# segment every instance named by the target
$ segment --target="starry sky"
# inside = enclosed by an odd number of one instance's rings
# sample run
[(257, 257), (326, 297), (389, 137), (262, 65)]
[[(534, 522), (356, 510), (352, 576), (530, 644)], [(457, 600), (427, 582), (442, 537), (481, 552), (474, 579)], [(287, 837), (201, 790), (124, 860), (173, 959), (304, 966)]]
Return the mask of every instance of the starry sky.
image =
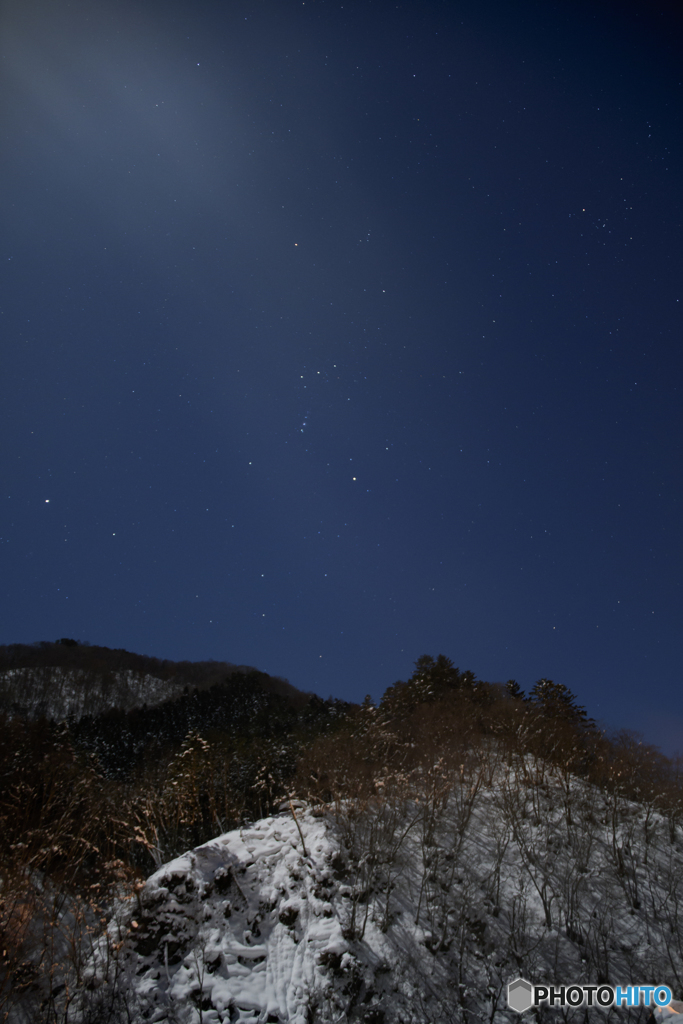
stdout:
[(301, 689), (357, 701), (409, 676), (418, 655), (443, 653), (490, 682), (514, 678), (527, 690), (541, 676), (563, 683), (609, 728), (634, 728), (669, 752), (683, 748), (681, 665), (681, 353), (682, 23), (674, 5), (516, 0), (4, 0), (0, 13), (2, 192), (0, 232), (2, 372), (0, 643), (69, 637), (173, 659), (226, 660), (284, 676)]

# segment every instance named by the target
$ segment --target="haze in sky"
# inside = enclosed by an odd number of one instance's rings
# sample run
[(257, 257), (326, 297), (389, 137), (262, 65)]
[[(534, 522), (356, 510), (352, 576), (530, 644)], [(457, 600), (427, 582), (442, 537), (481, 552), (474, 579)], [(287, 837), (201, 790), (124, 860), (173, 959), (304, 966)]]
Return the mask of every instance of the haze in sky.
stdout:
[(2, 371), (1, 643), (70, 637), (174, 659), (224, 659), (285, 676), (298, 688), (358, 701), (409, 675), (417, 656), (442, 652), (488, 681), (514, 679), (526, 690), (541, 676), (563, 683), (607, 726), (636, 728), (669, 751), (682, 747), (681, 634), (681, 20), (670, 6), (567, 2), (190, 0), (7, 0), (0, 11), (3, 175), (0, 231)]

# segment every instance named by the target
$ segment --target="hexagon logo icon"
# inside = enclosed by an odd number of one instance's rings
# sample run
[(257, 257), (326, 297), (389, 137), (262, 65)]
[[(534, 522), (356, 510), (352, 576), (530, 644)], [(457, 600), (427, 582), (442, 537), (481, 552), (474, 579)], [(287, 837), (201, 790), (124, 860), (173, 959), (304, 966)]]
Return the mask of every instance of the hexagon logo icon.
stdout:
[(522, 978), (518, 978), (508, 985), (508, 1006), (519, 1013), (523, 1013), (533, 1005), (532, 992), (532, 985), (526, 980)]

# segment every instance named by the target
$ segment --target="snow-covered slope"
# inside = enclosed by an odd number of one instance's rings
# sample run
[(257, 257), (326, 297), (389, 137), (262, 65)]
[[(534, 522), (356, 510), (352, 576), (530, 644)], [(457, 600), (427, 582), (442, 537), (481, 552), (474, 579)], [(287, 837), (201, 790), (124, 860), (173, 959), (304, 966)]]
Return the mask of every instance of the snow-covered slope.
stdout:
[(151, 706), (181, 695), (186, 684), (184, 680), (159, 679), (147, 674), (143, 675), (129, 670), (105, 674), (60, 667), (10, 669), (0, 673), (0, 710), (30, 718), (44, 717), (60, 721), (65, 718), (79, 719), (89, 715), (96, 715), (113, 707), (126, 711), (146, 703)]
[[(506, 1004), (507, 982), (521, 975), (538, 984), (668, 984), (679, 999), (683, 982), (683, 850), (675, 827), (652, 808), (633, 804), (548, 768), (522, 761), (513, 766), (479, 761), (448, 773), (441, 767), (395, 785), (361, 806), (358, 801), (323, 810), (299, 807), (296, 820), (289, 810), (220, 837), (160, 868), (110, 928), (122, 930), (124, 957), (117, 964), (130, 994), (132, 1019), (149, 1021), (254, 1022), (404, 1024), (517, 1020)], [(563, 1011), (567, 1020), (604, 1019), (604, 1009)], [(648, 1010), (629, 1010), (630, 1019), (646, 1019)], [(92, 978), (105, 976), (101, 962)]]

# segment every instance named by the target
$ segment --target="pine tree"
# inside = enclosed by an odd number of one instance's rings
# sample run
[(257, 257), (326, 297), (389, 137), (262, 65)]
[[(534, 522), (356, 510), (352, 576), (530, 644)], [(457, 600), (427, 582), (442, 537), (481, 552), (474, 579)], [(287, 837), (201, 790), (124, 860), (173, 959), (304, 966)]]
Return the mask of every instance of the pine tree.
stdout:
[(593, 719), (588, 719), (585, 707), (577, 705), (577, 696), (563, 684), (554, 682), (548, 679), (542, 678), (536, 682), (529, 695), (530, 702), (534, 705), (548, 718), (565, 721), (577, 726), (588, 726), (593, 724)]

